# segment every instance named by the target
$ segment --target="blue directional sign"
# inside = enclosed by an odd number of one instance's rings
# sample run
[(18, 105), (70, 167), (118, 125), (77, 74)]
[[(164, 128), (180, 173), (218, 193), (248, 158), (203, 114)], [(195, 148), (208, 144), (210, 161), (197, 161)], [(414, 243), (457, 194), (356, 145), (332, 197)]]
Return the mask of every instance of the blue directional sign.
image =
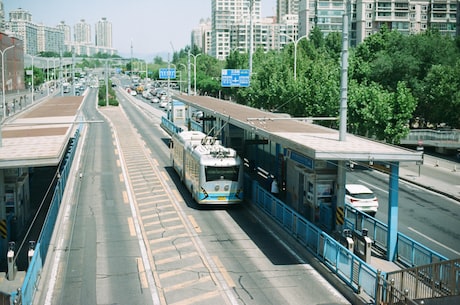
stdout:
[(248, 87), (250, 82), (250, 73), (248, 69), (222, 69), (221, 76), (221, 86), (224, 87)]
[(176, 77), (176, 70), (173, 68), (163, 68), (159, 69), (159, 78), (162, 79), (175, 79)]

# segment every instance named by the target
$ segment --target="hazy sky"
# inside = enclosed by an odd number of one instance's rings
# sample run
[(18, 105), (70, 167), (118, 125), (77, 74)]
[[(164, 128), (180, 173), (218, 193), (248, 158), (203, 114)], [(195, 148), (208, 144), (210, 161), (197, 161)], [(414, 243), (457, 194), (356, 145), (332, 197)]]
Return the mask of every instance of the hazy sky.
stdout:
[[(20, 8), (30, 11), (33, 23), (42, 23), (49, 26), (56, 26), (62, 21), (71, 26), (73, 32), (73, 25), (83, 19), (91, 26), (91, 33), (94, 41), (94, 24), (105, 16), (112, 24), (113, 40), (113, 47), (118, 50), (121, 56), (130, 56), (132, 41), (134, 57), (149, 58), (170, 52), (177, 51), (190, 44), (190, 33), (199, 23), (201, 18), (211, 18), (211, 0), (3, 0), (6, 20), (9, 21), (9, 11)], [(262, 0), (262, 17), (275, 16), (276, 0)]]

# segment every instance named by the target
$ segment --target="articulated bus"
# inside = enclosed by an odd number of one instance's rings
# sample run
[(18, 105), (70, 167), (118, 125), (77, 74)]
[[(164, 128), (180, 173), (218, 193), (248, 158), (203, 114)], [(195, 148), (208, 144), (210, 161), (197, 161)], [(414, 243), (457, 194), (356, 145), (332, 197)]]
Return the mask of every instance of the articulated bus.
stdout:
[(171, 158), (173, 167), (178, 174), (181, 180), (192, 195), (193, 199), (199, 204), (237, 204), (242, 202), (243, 198), (243, 162), (234, 149), (224, 147), (214, 137), (210, 137), (201, 132), (195, 131), (185, 131), (173, 135), (171, 142)]

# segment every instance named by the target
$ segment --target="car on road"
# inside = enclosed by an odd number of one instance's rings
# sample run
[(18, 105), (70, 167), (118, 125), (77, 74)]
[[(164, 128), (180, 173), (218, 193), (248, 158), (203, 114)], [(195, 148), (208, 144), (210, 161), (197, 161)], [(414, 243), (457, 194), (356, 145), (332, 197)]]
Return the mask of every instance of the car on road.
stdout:
[(161, 100), (159, 106), (161, 108), (167, 109), (166, 108), (168, 105), (168, 101), (166, 100)]
[(375, 217), (379, 205), (378, 200), (375, 194), (367, 186), (360, 184), (346, 184), (345, 188), (346, 190), (345, 203), (350, 205), (358, 210), (370, 215), (370, 216)]
[(196, 111), (192, 113), (192, 119), (196, 120), (194, 121), (198, 121), (202, 120), (204, 113), (203, 115), (203, 111)]

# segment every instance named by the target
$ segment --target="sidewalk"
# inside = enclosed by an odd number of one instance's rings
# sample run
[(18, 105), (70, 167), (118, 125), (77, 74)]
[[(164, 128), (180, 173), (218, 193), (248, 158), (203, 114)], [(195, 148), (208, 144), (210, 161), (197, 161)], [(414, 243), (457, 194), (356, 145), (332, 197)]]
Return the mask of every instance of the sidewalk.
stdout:
[[(47, 92), (36, 92), (34, 93), (33, 104), (32, 102), (32, 95), (30, 90), (22, 90), (20, 91), (7, 93), (5, 96), (5, 107), (6, 105), (5, 114), (6, 114), (5, 118), (3, 117), (4, 113), (3, 106), (3, 100), (1, 97), (0, 104), (0, 116), (2, 122), (9, 117), (24, 110), (25, 109), (38, 101), (43, 98), (47, 96)], [(52, 94), (49, 95), (52, 96)]]
[(400, 179), (423, 187), (444, 195), (459, 202), (460, 202), (460, 163), (456, 162), (439, 159), (425, 155), (423, 165), (408, 164), (400, 163), (399, 173)]

